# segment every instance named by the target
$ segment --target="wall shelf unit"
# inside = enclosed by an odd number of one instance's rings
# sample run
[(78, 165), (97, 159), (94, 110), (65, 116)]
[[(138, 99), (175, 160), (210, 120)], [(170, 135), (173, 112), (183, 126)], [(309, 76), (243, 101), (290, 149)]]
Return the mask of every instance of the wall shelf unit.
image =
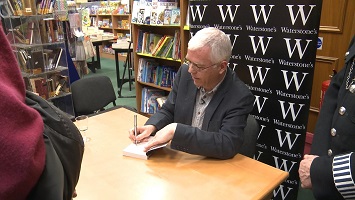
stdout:
[[(176, 72), (182, 64), (182, 60), (185, 56), (187, 52), (187, 45), (190, 35), (186, 22), (186, 18), (189, 1), (187, 0), (177, 0), (176, 4), (180, 14), (180, 23), (172, 25), (171, 24), (159, 25), (148, 24), (139, 20), (139, 14), (141, 14), (144, 7), (145, 12), (150, 12), (150, 14), (144, 13), (149, 18), (152, 23), (154, 9), (146, 8), (148, 7), (139, 5), (139, 1), (134, 0), (132, 4), (132, 37), (134, 53), (133, 52), (135, 77), (137, 110), (141, 114), (148, 116), (152, 114), (149, 110), (144, 108), (146, 99), (146, 95), (141, 93), (148, 88), (155, 91), (161, 91), (166, 97), (171, 90), (171, 86), (165, 87), (162, 80), (165, 76), (160, 79), (156, 78), (159, 81), (151, 80), (153, 79), (147, 80), (144, 74), (151, 73), (143, 71), (142, 66), (146, 66), (142, 62), (148, 61), (155, 65), (163, 67), (167, 66)], [(174, 41), (178, 39), (180, 43), (179, 47), (173, 50), (170, 55), (169, 42), (162, 41), (162, 44), (166, 43), (167, 47), (161, 44), (161, 49), (156, 49), (148, 47), (148, 45), (153, 44), (154, 39), (151, 39), (156, 35), (167, 38), (171, 37), (172, 38), (170, 42)], [(167, 17), (175, 8), (168, 8), (163, 11)], [(155, 77), (156, 77), (160, 77), (158, 67), (152, 69), (156, 71)], [(152, 45), (156, 48), (157, 44)], [(167, 76), (173, 76), (171, 73)]]

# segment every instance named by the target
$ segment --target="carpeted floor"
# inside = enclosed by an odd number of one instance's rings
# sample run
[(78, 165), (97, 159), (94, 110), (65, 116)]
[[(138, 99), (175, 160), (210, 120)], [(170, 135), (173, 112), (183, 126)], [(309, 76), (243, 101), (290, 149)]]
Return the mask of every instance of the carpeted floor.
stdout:
[[(111, 59), (101, 58), (101, 69), (97, 69), (95, 74), (89, 70), (89, 74), (85, 75), (84, 77), (94, 76), (99, 75), (104, 75), (109, 77), (110, 78), (115, 90), (117, 97), (118, 95), (118, 88), (117, 84), (115, 64), (115, 60)], [(134, 96), (136, 95), (135, 90), (135, 84), (133, 80), (131, 87), (131, 92), (129, 89), (129, 82), (124, 83), (122, 87), (122, 93), (121, 91), (122, 96)], [(133, 98), (117, 98), (116, 103), (118, 105), (122, 105), (129, 106), (135, 108), (136, 108), (136, 101), (135, 97)], [(122, 77), (124, 67), (123, 66), (123, 62), (120, 62), (120, 76)], [(125, 77), (128, 78), (128, 75), (126, 70), (126, 74)], [(106, 107), (108, 108), (112, 106), (112, 104), (111, 104)]]

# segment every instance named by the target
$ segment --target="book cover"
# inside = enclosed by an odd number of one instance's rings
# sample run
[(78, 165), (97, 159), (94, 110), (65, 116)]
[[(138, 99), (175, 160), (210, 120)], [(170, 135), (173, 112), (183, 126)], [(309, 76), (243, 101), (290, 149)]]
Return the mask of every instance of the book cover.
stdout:
[(28, 44), (29, 42), (26, 38), (18, 29), (14, 29), (13, 31), (13, 35), (14, 33), (16, 43)]
[(163, 42), (166, 36), (167, 35), (165, 35), (161, 37), (158, 42), (155, 46), (151, 53), (153, 55), (155, 55), (155, 53), (161, 45)]
[(142, 53), (143, 51), (142, 47), (143, 43), (143, 32), (140, 28), (138, 31), (137, 43), (136, 52), (138, 53)]
[(144, 24), (144, 17), (145, 9), (141, 9), (143, 8), (139, 9), (137, 21), (138, 24)]
[(35, 15), (37, 11), (36, 10), (36, 5), (35, 0), (23, 0), (23, 15)]
[(8, 10), (9, 8), (10, 14), (15, 15), (17, 15), (17, 11), (14, 9), (13, 5), (10, 0), (7, 0)]
[(150, 19), (150, 25), (157, 25), (158, 16), (157, 9), (152, 9)]
[(39, 23), (39, 28), (41, 40), (42, 43), (48, 43), (48, 38), (46, 30), (46, 25), (44, 20), (40, 20)]
[(149, 36), (149, 32), (144, 32), (143, 34), (142, 47), (142, 51), (143, 49), (142, 53), (147, 53), (147, 49), (149, 45), (146, 44), (150, 42), (148, 40)]
[(140, 0), (133, 0), (132, 6), (132, 10), (131, 21), (133, 23), (138, 23), (138, 15), (140, 7)]
[(163, 24), (165, 25), (169, 25), (171, 24), (172, 10), (170, 9), (165, 9), (164, 13), (164, 17)]
[(39, 95), (40, 96), (45, 99), (48, 99), (48, 94), (47, 81), (43, 78), (37, 78), (34, 80), (35, 84), (36, 91)]
[(160, 40), (163, 36), (159, 34), (153, 33), (150, 34), (149, 43), (149, 54), (153, 54), (151, 53), (153, 52), (155, 48), (158, 44)]
[(163, 87), (170, 87), (171, 85), (170, 71), (173, 70), (172, 68), (167, 66), (163, 66), (162, 68), (161, 77), (161, 82), (157, 85), (159, 85)]
[(33, 74), (38, 74), (43, 72), (44, 70), (44, 64), (43, 55), (42, 51), (32, 51), (31, 53), (31, 57), (30, 59), (31, 63), (31, 67), (30, 67), (32, 71)]
[(158, 54), (164, 46), (169, 38), (169, 36), (165, 35), (163, 38), (163, 40), (159, 42), (157, 47), (153, 50), (152, 55), (153, 56), (158, 56)]
[(171, 52), (172, 47), (174, 43), (174, 39), (171, 39), (169, 43), (162, 53), (161, 56), (161, 57), (170, 58), (171, 58), (171, 54), (169, 57), (169, 52)]
[(162, 54), (169, 45), (171, 40), (172, 42), (173, 38), (172, 36), (167, 36), (164, 40), (162, 44), (160, 45), (162, 46), (158, 48), (155, 54), (155, 56), (162, 57)]
[(52, 70), (57, 68), (59, 64), (63, 50), (62, 48), (56, 48), (58, 49), (54, 49), (49, 58), (50, 68)]
[(151, 88), (148, 88), (146, 96), (146, 111), (147, 113), (152, 114), (156, 113), (158, 110), (158, 104), (156, 100), (158, 97), (165, 96), (165, 92), (163, 90)]
[(158, 18), (157, 23), (157, 25), (164, 25), (164, 21), (165, 11), (167, 9), (169, 10), (177, 8), (178, 4), (175, 0), (158, 0), (157, 13)]
[(43, 98), (47, 99), (48, 97), (48, 92), (47, 83), (45, 79), (41, 77), (37, 77), (35, 78), (31, 78), (29, 79), (30, 87), (34, 93), (36, 93)]
[(33, 36), (34, 32), (35, 24), (34, 22), (28, 22), (27, 26), (26, 41), (29, 41), (26, 43), (30, 44), (33, 44)]
[(152, 5), (152, 0), (145, 0), (145, 4), (144, 19), (144, 24), (148, 24), (149, 26), (151, 19), (150, 21), (151, 17)]
[(131, 157), (145, 160), (149, 160), (148, 159), (152, 154), (154, 150), (167, 146), (167, 143), (161, 145), (155, 146), (151, 148), (146, 152), (144, 152), (144, 148), (147, 143), (153, 139), (152, 135), (148, 140), (148, 141), (135, 144), (133, 143), (129, 145), (124, 149), (123, 150), (123, 156)]
[(170, 24), (173, 25), (180, 25), (180, 9), (178, 8), (174, 9), (172, 9), (171, 20)]

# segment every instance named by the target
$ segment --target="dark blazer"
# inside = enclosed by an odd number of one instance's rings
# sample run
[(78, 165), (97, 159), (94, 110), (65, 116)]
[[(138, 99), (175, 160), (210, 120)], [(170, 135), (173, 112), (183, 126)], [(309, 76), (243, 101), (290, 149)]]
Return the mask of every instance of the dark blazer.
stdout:
[[(355, 57), (355, 36), (350, 44), (349, 53), (346, 57), (344, 68), (337, 74), (333, 77), (329, 87), (325, 94), (324, 100), (315, 129), (311, 152), (311, 154), (319, 155), (319, 157), (314, 160), (311, 166), (311, 178), (314, 196), (318, 199), (329, 199), (333, 200), (340, 199), (344, 199), (338, 191), (334, 183), (333, 173), (334, 157), (337, 157), (342, 154), (347, 154), (355, 151), (355, 93), (345, 89), (346, 82), (350, 67)], [(345, 162), (346, 166), (351, 170), (353, 180), (355, 180), (355, 154), (350, 155), (351, 162)], [(355, 65), (353, 72), (349, 82), (355, 77)], [(351, 190), (355, 193), (355, 189)]]
[(169, 95), (167, 100), (160, 110), (149, 119), (146, 124), (154, 125), (158, 130), (173, 122), (178, 123), (174, 136), (171, 143), (171, 148), (189, 153), (222, 159), (228, 159), (233, 157), (238, 153), (243, 141), (243, 134), (248, 115), (253, 109), (254, 96), (243, 82), (237, 76), (235, 72), (228, 68), (225, 78), (215, 93), (206, 110), (202, 126), (202, 130), (191, 126), (196, 96), (198, 90), (195, 85), (186, 65), (182, 65), (179, 70), (176, 76), (173, 88)]

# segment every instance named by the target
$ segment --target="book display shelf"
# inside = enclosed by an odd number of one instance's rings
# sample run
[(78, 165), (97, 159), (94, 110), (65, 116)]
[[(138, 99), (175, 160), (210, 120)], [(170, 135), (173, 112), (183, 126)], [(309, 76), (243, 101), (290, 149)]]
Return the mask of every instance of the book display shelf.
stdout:
[(139, 0), (132, 1), (132, 37), (134, 52), (133, 56), (134, 60), (134, 64), (136, 91), (136, 95), (137, 109), (139, 113), (148, 116), (156, 112), (159, 105), (156, 99), (162, 96), (167, 96), (171, 90), (175, 74), (181, 65), (184, 58), (187, 52), (187, 44), (190, 37), (190, 33), (186, 27), (186, 19), (189, 0), (158, 0), (145, 1), (145, 5), (141, 5)]
[[(65, 39), (65, 22), (55, 19), (54, 13), (42, 14), (34, 9), (37, 8), (33, 4), (31, 14), (27, 13), (26, 15), (20, 14), (17, 11), (15, 15), (11, 13), (3, 17), (3, 27), (17, 60), (23, 76), (27, 90), (33, 91), (43, 98), (49, 101), (62, 110), (70, 115), (74, 115), (74, 111), (72, 103), (71, 94), (69, 83), (69, 73), (67, 61)], [(8, 1), (4, 6), (9, 6), (12, 1)], [(22, 10), (29, 10), (24, 8)]]
[[(110, 41), (106, 43), (102, 48), (101, 46), (100, 52), (102, 52), (102, 56), (108, 58), (114, 58), (114, 51), (111, 47), (112, 43), (116, 42), (116, 39), (125, 39), (129, 40), (131, 35), (130, 33), (131, 29), (130, 30), (131, 25), (130, 24), (131, 20), (130, 7), (129, 1), (125, 0), (111, 1), (113, 0), (109, 1), (91, 2), (89, 14), (90, 20), (90, 25), (98, 27), (99, 30), (102, 30), (105, 35), (111, 35), (115, 40)], [(120, 60), (125, 60), (125, 56), (121, 57), (120, 55)]]

